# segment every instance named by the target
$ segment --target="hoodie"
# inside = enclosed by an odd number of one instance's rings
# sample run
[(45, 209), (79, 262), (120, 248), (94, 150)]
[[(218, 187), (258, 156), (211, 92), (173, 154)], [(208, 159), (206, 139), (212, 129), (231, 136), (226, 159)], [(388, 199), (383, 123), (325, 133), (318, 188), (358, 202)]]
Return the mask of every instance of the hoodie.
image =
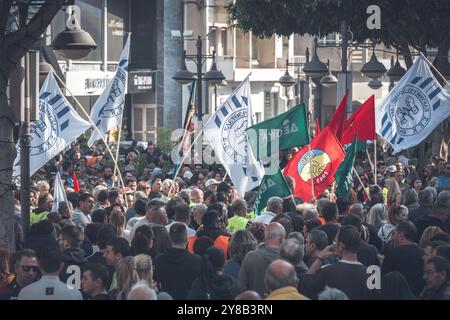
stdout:
[(169, 248), (166, 252), (158, 256), (155, 260), (155, 278), (158, 285), (159, 291), (165, 291), (176, 300), (184, 300), (187, 298), (187, 294), (194, 280), (200, 276), (201, 266), (201, 257), (197, 255), (189, 253), (184, 249)]
[(242, 292), (242, 288), (237, 280), (227, 274), (224, 274), (211, 281), (205, 281), (200, 277), (195, 280), (192, 285), (189, 291), (187, 298), (189, 300), (234, 300), (236, 296)]
[(71, 275), (75, 274), (73, 270), (68, 271), (69, 266), (77, 266), (82, 270), (86, 262), (85, 253), (83, 249), (77, 248), (66, 248), (62, 253), (62, 259), (64, 266), (62, 270), (59, 275), (60, 280), (65, 283)]

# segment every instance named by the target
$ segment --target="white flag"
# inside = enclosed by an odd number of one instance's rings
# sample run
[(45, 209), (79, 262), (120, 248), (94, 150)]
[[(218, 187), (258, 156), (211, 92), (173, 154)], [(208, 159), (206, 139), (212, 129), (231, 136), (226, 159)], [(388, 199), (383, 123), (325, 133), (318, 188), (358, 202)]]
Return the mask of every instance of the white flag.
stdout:
[(254, 188), (259, 186), (264, 175), (264, 168), (262, 164), (256, 160), (252, 151), (246, 129), (254, 124), (254, 115), (252, 111), (250, 97), (250, 84), (248, 76), (243, 82), (227, 100), (216, 112), (208, 122), (204, 129), (204, 134), (210, 142), (215, 152), (216, 156), (220, 161), (226, 170), (241, 197), (246, 192)]
[(58, 172), (55, 179), (54, 184), (54, 195), (53, 193), (54, 202), (52, 208), (52, 212), (58, 212), (59, 207), (59, 203), (63, 201), (67, 203), (67, 199), (63, 183), (59, 172)]
[[(102, 134), (105, 140), (106, 138), (106, 134), (113, 128), (121, 124), (122, 115), (123, 113), (128, 80), (128, 66), (129, 54), (130, 38), (129, 36), (124, 47), (120, 57), (115, 76), (113, 77), (95, 103), (91, 111), (91, 118)], [(94, 130), (88, 142), (88, 147), (92, 146), (95, 141), (101, 139), (100, 133), (96, 130)]]
[[(32, 175), (40, 169), (43, 165), (49, 161), (79, 137), (84, 132), (91, 127), (90, 123), (81, 118), (75, 111), (71, 105), (64, 96), (59, 87), (56, 81), (52, 71), (50, 71), (41, 89), (39, 99), (39, 119), (30, 123), (30, 175)], [(14, 162), (13, 175), (13, 181), (16, 185), (20, 185), (20, 146), (18, 142), (16, 146), (17, 152), (17, 156)]]
[(424, 140), (435, 128), (439, 124), (450, 116), (450, 96), (437, 81), (428, 66), (424, 58), (420, 56), (413, 65), (389, 94), (376, 108), (376, 130), (377, 134), (383, 137), (391, 145), (394, 150), (394, 154), (411, 147), (415, 146)]

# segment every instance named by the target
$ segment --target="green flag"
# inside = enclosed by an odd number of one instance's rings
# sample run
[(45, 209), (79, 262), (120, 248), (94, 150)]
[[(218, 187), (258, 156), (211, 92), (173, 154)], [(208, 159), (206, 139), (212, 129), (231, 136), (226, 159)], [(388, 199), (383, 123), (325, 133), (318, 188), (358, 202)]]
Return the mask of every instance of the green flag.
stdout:
[(347, 200), (349, 193), (352, 181), (353, 181), (352, 177), (352, 173), (355, 159), (357, 152), (357, 136), (355, 133), (354, 139), (350, 147), (347, 149), (345, 158), (337, 170), (335, 175), (336, 179), (336, 195), (341, 198)]
[(304, 103), (302, 103), (277, 116), (259, 123), (247, 129), (248, 134), (251, 144), (253, 150), (258, 161), (259, 160), (276, 153), (280, 150), (285, 150), (292, 147), (300, 147), (309, 144), (310, 142), (309, 126), (306, 108)]
[(273, 175), (265, 175), (262, 181), (257, 194), (255, 204), (255, 214), (260, 215), (262, 210), (266, 207), (267, 201), (272, 197), (277, 196), (282, 198), (291, 195), (290, 190), (280, 169), (278, 169), (277, 173)]

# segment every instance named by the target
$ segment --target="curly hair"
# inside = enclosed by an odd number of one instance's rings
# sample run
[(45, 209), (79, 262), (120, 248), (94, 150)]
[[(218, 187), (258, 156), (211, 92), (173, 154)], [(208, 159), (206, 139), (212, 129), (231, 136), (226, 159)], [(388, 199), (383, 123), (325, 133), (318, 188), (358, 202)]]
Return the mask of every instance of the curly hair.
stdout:
[(229, 247), (231, 257), (239, 264), (241, 264), (246, 254), (250, 251), (255, 250), (257, 245), (257, 241), (251, 232), (247, 230), (239, 230), (233, 234), (230, 244), (230, 249)]

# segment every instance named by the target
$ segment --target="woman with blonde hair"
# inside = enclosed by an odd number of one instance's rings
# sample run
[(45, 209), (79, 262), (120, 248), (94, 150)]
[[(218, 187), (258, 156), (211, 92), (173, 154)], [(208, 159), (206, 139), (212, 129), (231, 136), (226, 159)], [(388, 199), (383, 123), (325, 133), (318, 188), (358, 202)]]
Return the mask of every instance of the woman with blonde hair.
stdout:
[(153, 278), (153, 265), (152, 260), (150, 256), (146, 254), (140, 254), (134, 257), (133, 258), (133, 259), (139, 279), (139, 280), (143, 280), (147, 282), (150, 288), (155, 288), (155, 284)]
[(169, 179), (165, 179), (162, 183), (161, 188), (161, 194), (162, 192), (161, 200), (165, 203), (166, 203), (174, 196), (175, 190), (175, 183), (173, 180)]
[(401, 195), (401, 190), (399, 185), (397, 181), (393, 178), (389, 178), (385, 180), (385, 187), (386, 187), (388, 191), (387, 198), (387, 206), (389, 207), (395, 205), (399, 206), (401, 203), (402, 198)]
[(445, 233), (442, 229), (436, 226), (430, 226), (426, 228), (423, 233), (419, 243), (420, 247), (426, 249), (426, 248), (429, 244), (434, 236), (440, 233)]
[(139, 280), (139, 276), (137, 272), (135, 263), (133, 257), (129, 256), (121, 259), (118, 263), (116, 269), (117, 287), (111, 290), (109, 294), (113, 300), (126, 300), (128, 294), (134, 284)]

